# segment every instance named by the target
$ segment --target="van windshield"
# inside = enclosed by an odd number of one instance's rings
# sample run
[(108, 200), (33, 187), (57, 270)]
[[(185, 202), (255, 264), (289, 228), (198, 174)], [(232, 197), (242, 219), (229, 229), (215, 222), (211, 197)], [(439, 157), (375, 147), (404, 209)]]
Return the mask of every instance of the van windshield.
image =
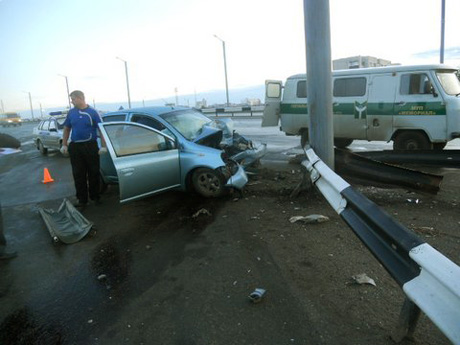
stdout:
[(460, 93), (460, 82), (458, 78), (453, 70), (440, 70), (436, 72), (436, 75), (441, 85), (446, 93), (446, 94), (451, 95), (459, 95)]

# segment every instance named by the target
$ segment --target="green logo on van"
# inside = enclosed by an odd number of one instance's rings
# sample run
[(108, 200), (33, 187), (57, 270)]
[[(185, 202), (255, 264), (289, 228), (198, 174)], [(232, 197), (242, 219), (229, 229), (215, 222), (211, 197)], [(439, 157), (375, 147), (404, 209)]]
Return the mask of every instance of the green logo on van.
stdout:
[(357, 101), (355, 101), (354, 104), (354, 118), (357, 119), (365, 119), (367, 116), (367, 101), (361, 103)]

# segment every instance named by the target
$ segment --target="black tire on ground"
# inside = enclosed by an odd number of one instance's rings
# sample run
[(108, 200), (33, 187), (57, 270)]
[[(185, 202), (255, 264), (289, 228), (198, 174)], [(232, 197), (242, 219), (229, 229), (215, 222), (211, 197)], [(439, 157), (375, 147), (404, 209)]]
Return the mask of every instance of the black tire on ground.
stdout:
[(39, 139), (37, 142), (37, 147), (41, 154), (46, 155), (48, 151), (48, 149), (44, 147), (42, 142)]
[(302, 130), (300, 136), (301, 134), (301, 140), (300, 145), (301, 143), (301, 148), (304, 148), (306, 144), (307, 145), (309, 141), (308, 131), (309, 130), (306, 129)]
[(439, 150), (439, 151), (444, 149), (447, 144), (447, 142), (443, 143), (433, 143), (433, 149), (435, 150)]
[(418, 131), (406, 131), (398, 134), (394, 140), (393, 149), (396, 150), (428, 150), (432, 149), (432, 144), (429, 140), (425, 133)]
[(194, 188), (197, 193), (205, 197), (217, 197), (222, 196), (225, 192), (225, 181), (224, 176), (220, 173), (214, 170), (206, 168), (198, 168), (193, 172), (192, 179), (192, 183)]
[(19, 140), (15, 138), (10, 135), (4, 133), (0, 133), (0, 147), (5, 148), (13, 148), (17, 149), (21, 147), (21, 144)]
[(338, 148), (345, 148), (352, 144), (353, 140), (354, 139), (342, 138), (334, 138), (334, 146)]

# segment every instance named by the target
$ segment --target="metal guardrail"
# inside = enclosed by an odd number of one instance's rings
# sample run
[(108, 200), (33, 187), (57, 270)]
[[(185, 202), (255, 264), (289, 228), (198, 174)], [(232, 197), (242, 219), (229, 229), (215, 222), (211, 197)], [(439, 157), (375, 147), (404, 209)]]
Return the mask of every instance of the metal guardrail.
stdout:
[(460, 344), (460, 267), (430, 246), (360, 193), (356, 191), (344, 180), (327, 166), (315, 153), (312, 149), (306, 149), (307, 160), (302, 163), (309, 171), (312, 181), (335, 210), (395, 280), (401, 286), (407, 297), (402, 309), (398, 327), (392, 339), (399, 341), (414, 332), (421, 309), (454, 344)]
[(408, 190), (432, 194), (436, 194), (439, 191), (443, 176), (432, 174), (422, 172), (384, 163), (352, 152), (346, 149), (341, 149), (335, 148), (335, 166), (337, 173), (348, 178), (353, 182), (370, 183), (375, 186), (388, 187), (401, 187)]
[(204, 108), (199, 110), (204, 114), (219, 117), (240, 117), (238, 116), (245, 117), (249, 117), (262, 116), (264, 109), (264, 104), (259, 106), (242, 106), (214, 108)]
[(387, 163), (398, 164), (422, 164), (446, 167), (460, 168), (460, 150), (415, 150), (405, 151), (385, 150), (383, 151), (376, 151), (356, 152), (358, 155), (375, 160)]

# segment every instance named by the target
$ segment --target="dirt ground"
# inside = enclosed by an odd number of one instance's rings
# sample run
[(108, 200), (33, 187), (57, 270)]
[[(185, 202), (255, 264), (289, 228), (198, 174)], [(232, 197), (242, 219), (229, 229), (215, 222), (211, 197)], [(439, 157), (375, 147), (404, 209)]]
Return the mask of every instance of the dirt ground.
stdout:
[[(117, 188), (110, 188), (104, 196), (102, 208), (90, 207), (83, 214), (97, 225), (97, 231), (76, 245), (52, 247), (44, 229), (37, 229), (33, 243), (20, 250), (32, 254), (33, 261), (20, 254), (3, 274), (12, 282), (1, 291), (0, 344), (342, 344), (394, 344), (390, 337), (395, 329), (404, 298), (402, 290), (329, 205), (319, 191), (312, 189), (293, 197), (289, 196), (302, 178), (299, 164), (262, 165), (250, 177), (250, 181), (242, 194), (236, 192), (217, 200), (181, 193), (169, 193), (119, 206)], [(423, 239), (459, 265), (460, 227), (458, 169), (430, 169), (430, 172), (445, 175), (441, 191), (434, 197), (403, 190), (356, 186), (358, 190)], [(416, 344), (447, 344), (451, 343), (423, 313), (414, 334)], [(306, 216), (319, 213), (330, 220), (315, 224), (290, 223), (292, 216)], [(247, 295), (256, 288), (267, 289), (260, 303), (252, 304)], [(363, 273), (373, 279), (376, 285), (357, 285), (351, 277)], [(39, 271), (47, 279), (28, 284), (27, 270)], [(414, 344), (407, 339), (401, 344)]]
[[(266, 245), (274, 260), (286, 276), (286, 281), (295, 292), (308, 297), (304, 302), (312, 304), (322, 316), (320, 323), (329, 325), (325, 337), (329, 336), (330, 343), (336, 343), (341, 339), (348, 344), (373, 344), (386, 343), (395, 326), (403, 301), (404, 295), (400, 288), (328, 204), (318, 190), (305, 191), (295, 198), (290, 197), (293, 188), (299, 181), (299, 165), (289, 165), (285, 170), (262, 169), (259, 175), (253, 177), (243, 198), (229, 207), (246, 220), (255, 237)], [(366, 186), (354, 187), (401, 223), (413, 231), (421, 238), (459, 265), (460, 226), (458, 174), (456, 170), (435, 169), (424, 167), (425, 172), (444, 174), (443, 186), (437, 196), (429, 196), (397, 189), (383, 189)], [(450, 343), (426, 317), (422, 315), (415, 333), (416, 342), (420, 344), (439, 344)], [(316, 224), (289, 223), (289, 217), (304, 215), (319, 214), (329, 217), (330, 221)], [(375, 281), (376, 286), (355, 284), (351, 277), (364, 272)]]

